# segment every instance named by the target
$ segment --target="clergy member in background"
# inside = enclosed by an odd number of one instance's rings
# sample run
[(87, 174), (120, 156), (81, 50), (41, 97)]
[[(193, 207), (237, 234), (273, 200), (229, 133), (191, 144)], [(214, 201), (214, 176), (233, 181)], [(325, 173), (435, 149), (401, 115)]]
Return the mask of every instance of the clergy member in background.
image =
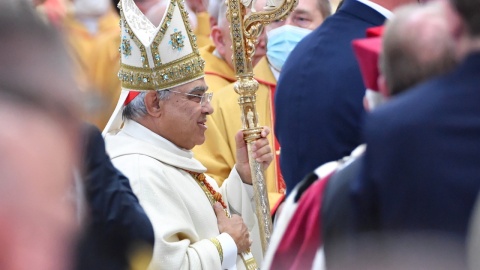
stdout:
[[(284, 62), (290, 52), (300, 40), (321, 24), (326, 17), (330, 15), (330, 6), (328, 0), (301, 0), (286, 20), (272, 23), (266, 27), (267, 41), (266, 55), (253, 69), (255, 79), (260, 83), (257, 93), (257, 99), (256, 103), (259, 123), (269, 126), (273, 126), (273, 99), (276, 88), (276, 83)], [(207, 168), (207, 172), (220, 182), (224, 179), (237, 161), (234, 136), (242, 126), (240, 110), (238, 104), (238, 95), (233, 89), (233, 83), (218, 91), (218, 97), (212, 103), (216, 113), (211, 116), (214, 128), (207, 130), (207, 139), (204, 145), (195, 149), (195, 154), (198, 158)], [(278, 156), (280, 147), (272, 134), (270, 138), (270, 147), (275, 150), (275, 162), (265, 173), (270, 203), (272, 209), (285, 192), (285, 186), (278, 163)], [(257, 1), (257, 5), (263, 6), (265, 1)]]

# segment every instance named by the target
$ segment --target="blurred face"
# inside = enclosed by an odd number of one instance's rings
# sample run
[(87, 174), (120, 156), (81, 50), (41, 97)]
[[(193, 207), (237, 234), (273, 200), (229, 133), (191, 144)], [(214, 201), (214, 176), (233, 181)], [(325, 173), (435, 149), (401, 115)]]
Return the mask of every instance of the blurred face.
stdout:
[(232, 41), (230, 35), (229, 25), (226, 19), (220, 19), (218, 24), (212, 27), (211, 33), (212, 39), (218, 52), (231, 68), (233, 69), (232, 56), (233, 53), (232, 48)]
[(299, 0), (297, 6), (289, 16), (284, 21), (280, 21), (274, 22), (268, 26), (267, 31), (277, 28), (283, 25), (290, 25), (311, 30), (313, 30), (319, 26), (325, 19), (322, 15), (317, 4), (317, 0)]
[[(160, 101), (160, 105), (161, 115), (159, 120), (162, 124), (160, 135), (182, 148), (191, 149), (196, 145), (200, 145), (204, 143), (205, 137), (207, 115), (213, 113), (213, 108), (208, 102), (201, 106), (199, 97), (185, 95), (187, 94), (202, 95), (207, 91), (207, 87), (203, 78), (194, 81), (178, 87), (173, 88), (168, 98)], [(177, 93), (172, 91), (180, 92)]]
[[(252, 60), (252, 64), (255, 66), (266, 54), (266, 38), (265, 27), (264, 29), (258, 38), (258, 42), (255, 47), (255, 53)], [(266, 4), (266, 0), (257, 0), (255, 3), (255, 7), (256, 11), (262, 11), (264, 7)]]
[(265, 30), (264, 30), (259, 37), (257, 45), (255, 47), (255, 53), (252, 60), (252, 64), (255, 66), (266, 54), (266, 37)]
[[(134, 1), (137, 6), (142, 12), (142, 13), (146, 14), (152, 7), (162, 1), (158, 0), (134, 0)], [(113, 0), (117, 2), (119, 1)]]
[(292, 12), (284, 21), (277, 21), (267, 26), (266, 30), (267, 40), (267, 48), (266, 53), (269, 64), (274, 69), (279, 72), (281, 71), (290, 53), (294, 50), (298, 43), (314, 29), (318, 27), (323, 22), (323, 18), (317, 4), (317, 0), (299, 0), (297, 7)]
[[(58, 123), (36, 111), (27, 109), (9, 108), (9, 105), (2, 104), (0, 111), (2, 122), (10, 128), (0, 131), (2, 159), (0, 167), (2, 172), (0, 178), (5, 192), (0, 200), (0, 222), (0, 226), (10, 226), (9, 235), (5, 237), (0, 237), (0, 242), (9, 242), (8, 249), (10, 263), (5, 264), (12, 266), (3, 268), (0, 261), (0, 269), (29, 269), (50, 270), (65, 269), (69, 259), (71, 244), (75, 228), (75, 214), (74, 201), (71, 197), (73, 185), (73, 169), (76, 159), (73, 142)], [(3, 217), (8, 217), (9, 225), (5, 225)], [(8, 209), (3, 208), (7, 205)], [(4, 247), (4, 243), (0, 243)]]
[[(232, 46), (232, 42), (230, 34), (229, 22), (225, 19), (220, 19), (215, 26), (212, 27), (211, 34), (212, 39), (218, 52), (232, 69), (233, 69), (232, 57), (233, 53)], [(255, 47), (255, 51), (254, 55), (252, 59), (252, 65), (255, 66), (266, 53), (265, 33), (264, 32), (258, 37), (258, 42)], [(260, 0), (256, 2), (256, 6), (257, 10), (262, 10), (263, 6), (261, 6), (262, 3), (265, 4), (265, 0)]]

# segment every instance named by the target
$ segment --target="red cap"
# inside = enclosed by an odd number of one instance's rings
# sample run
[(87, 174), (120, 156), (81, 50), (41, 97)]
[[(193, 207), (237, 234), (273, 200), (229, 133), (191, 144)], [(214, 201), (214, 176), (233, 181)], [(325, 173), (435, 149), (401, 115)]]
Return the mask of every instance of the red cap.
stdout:
[(124, 103), (124, 106), (128, 105), (134, 98), (140, 94), (140, 92), (138, 91), (129, 91), (128, 95)]
[(367, 88), (379, 92), (378, 82), (379, 72), (378, 67), (379, 55), (381, 51), (382, 45), (382, 39), (379, 37), (375, 37), (373, 38), (357, 39), (352, 42), (353, 47), (355, 55), (359, 64), (364, 83)]

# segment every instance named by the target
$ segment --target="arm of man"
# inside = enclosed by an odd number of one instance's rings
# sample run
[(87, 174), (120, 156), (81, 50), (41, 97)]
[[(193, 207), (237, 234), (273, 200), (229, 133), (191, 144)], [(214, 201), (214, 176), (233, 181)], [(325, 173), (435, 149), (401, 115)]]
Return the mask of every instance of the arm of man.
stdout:
[[(248, 229), (252, 242), (251, 251), (258, 264), (263, 260), (263, 254), (261, 246), (260, 234), (257, 219), (255, 213), (255, 207), (254, 203), (252, 182), (248, 157), (247, 146), (243, 139), (242, 130), (236, 134), (237, 154), (237, 158), (238, 162), (232, 170), (229, 176), (223, 184), (220, 190), (227, 204), (231, 214), (236, 214), (241, 216)], [(261, 134), (262, 138), (256, 141), (254, 145), (254, 155), (256, 159), (261, 165), (265, 169), (269, 166), (273, 159), (273, 155), (267, 139), (266, 138), (270, 132), (269, 128), (265, 127)]]

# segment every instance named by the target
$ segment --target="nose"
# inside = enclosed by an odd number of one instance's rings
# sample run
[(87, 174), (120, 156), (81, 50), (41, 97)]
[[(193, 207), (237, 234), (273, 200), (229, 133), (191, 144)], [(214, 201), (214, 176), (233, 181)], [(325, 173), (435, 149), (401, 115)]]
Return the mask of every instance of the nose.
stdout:
[(202, 113), (209, 115), (210, 115), (214, 112), (213, 105), (212, 107), (211, 102), (209, 102), (205, 104), (202, 107)]
[(266, 32), (267, 31), (263, 30), (258, 39), (257, 49), (258, 47), (265, 48), (266, 44)]
[(288, 16), (285, 20), (283, 25), (294, 25), (292, 18), (292, 16)]

